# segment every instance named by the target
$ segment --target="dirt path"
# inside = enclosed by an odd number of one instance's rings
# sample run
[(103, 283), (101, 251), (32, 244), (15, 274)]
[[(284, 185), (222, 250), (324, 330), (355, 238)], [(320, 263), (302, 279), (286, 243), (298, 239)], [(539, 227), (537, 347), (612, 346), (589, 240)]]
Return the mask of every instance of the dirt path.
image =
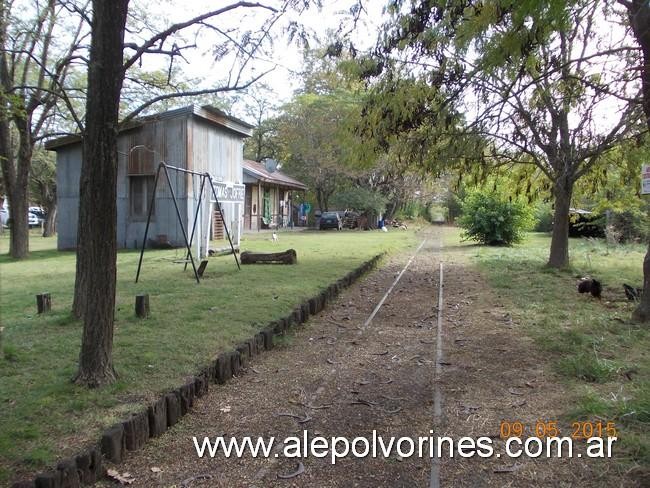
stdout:
[[(305, 472), (289, 479), (279, 478), (295, 472), (299, 460), (284, 458), (277, 448), (269, 458), (198, 457), (191, 437), (258, 437), (282, 439), (292, 436), (326, 437), (373, 438), (373, 430), (382, 438), (448, 435), (456, 440), (463, 436), (491, 436), (498, 447), (499, 422), (504, 418), (528, 423), (553, 418), (562, 395), (554, 378), (546, 377), (543, 361), (482, 282), (454, 258), (453, 253), (444, 254), (445, 266), (443, 345), (444, 359), (438, 384), (443, 409), (439, 424), (434, 426), (434, 408), (438, 286), (440, 253), (438, 236), (430, 235), (370, 324), (367, 319), (406, 264), (410, 256), (395, 256), (341, 295), (337, 301), (300, 328), (272, 352), (256, 358), (243, 375), (220, 387), (215, 387), (195, 405), (194, 411), (168, 432), (128, 458), (118, 470), (132, 474), (135, 486), (287, 487), (429, 487), (432, 463), (428, 457), (400, 457), (394, 448), (390, 457), (341, 458), (333, 467), (330, 457), (301, 459)], [(454, 457), (440, 460), (440, 486), (619, 486), (622, 481), (600, 460), (519, 460)], [(404, 443), (402, 452), (409, 452), (409, 445)]]

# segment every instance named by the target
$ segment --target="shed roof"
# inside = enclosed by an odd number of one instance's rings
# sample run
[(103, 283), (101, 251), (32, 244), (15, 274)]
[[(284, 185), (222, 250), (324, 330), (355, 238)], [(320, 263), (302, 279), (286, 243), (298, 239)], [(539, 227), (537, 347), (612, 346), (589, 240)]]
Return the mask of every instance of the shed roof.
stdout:
[(263, 164), (255, 161), (245, 159), (243, 162), (243, 169), (244, 173), (260, 181), (294, 189), (302, 190), (306, 190), (307, 186), (303, 183), (277, 170), (270, 173)]
[[(134, 119), (120, 128), (120, 133), (154, 122), (167, 119), (186, 116), (195, 116), (212, 124), (221, 127), (239, 134), (242, 138), (251, 136), (254, 126), (242, 120), (227, 114), (214, 106), (208, 105), (201, 106), (195, 105), (188, 106)], [(81, 142), (81, 134), (73, 134), (50, 140), (45, 143), (45, 148), (49, 150), (55, 150), (61, 147)]]

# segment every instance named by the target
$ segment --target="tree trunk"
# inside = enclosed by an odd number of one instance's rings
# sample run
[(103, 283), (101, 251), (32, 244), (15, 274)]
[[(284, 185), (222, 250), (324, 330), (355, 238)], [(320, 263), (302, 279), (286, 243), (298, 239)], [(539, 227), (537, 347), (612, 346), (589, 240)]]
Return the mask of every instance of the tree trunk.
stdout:
[(561, 178), (555, 183), (554, 190), (554, 203), (555, 207), (554, 212), (553, 227), (550, 254), (547, 265), (552, 268), (561, 269), (567, 267), (569, 263), (569, 243), (568, 239), (570, 206), (573, 183), (567, 178)]
[(16, 185), (10, 188), (7, 184), (7, 196), (11, 221), (10, 230), (9, 256), (18, 259), (23, 259), (28, 256), (29, 242), (28, 210), (27, 191), (27, 185)]
[[(29, 178), (29, 168), (31, 164), (32, 147), (30, 132), (23, 133), (24, 129), (29, 126), (21, 124), (19, 131), (20, 138), (17, 158), (15, 159), (10, 136), (10, 122), (6, 116), (1, 116), (0, 121), (0, 157), (3, 177), (6, 189), (9, 211), (9, 216), (11, 220), (9, 254), (13, 258), (22, 259), (27, 257), (29, 248), (28, 244), (29, 240), (28, 212), (29, 204), (27, 198)], [(24, 120), (26, 125), (30, 122)]]
[[(23, 259), (27, 257), (29, 248), (28, 203), (27, 196), (33, 146), (31, 128), (31, 116), (24, 105), (18, 104), (17, 108), (9, 98), (3, 95), (0, 111), (0, 160), (8, 201), (11, 223), (9, 253), (13, 258)], [(3, 50), (0, 59), (0, 91), (7, 93), (13, 92), (13, 84), (8, 65), (9, 55)], [(7, 38), (8, 6), (3, 1), (0, 10), (0, 46), (6, 46)], [(11, 124), (12, 120), (18, 133), (19, 138), (17, 156), (14, 152), (11, 141)]]
[(56, 201), (53, 202), (46, 206), (44, 210), (48, 213), (47, 214), (43, 229), (42, 237), (50, 237), (56, 234), (56, 228), (57, 206)]
[[(80, 199), (75, 300), (84, 321), (79, 367), (75, 382), (91, 387), (98, 387), (112, 382), (116, 379), (112, 358), (116, 280), (116, 259), (117, 255), (116, 226), (117, 143), (120, 94), (124, 77), (123, 60), (124, 33), (129, 0), (116, 0), (110, 1), (94, 0), (86, 112), (86, 126), (83, 139), (83, 158), (80, 182)], [(81, 302), (77, 303), (77, 296), (82, 296)]]
[[(650, 27), (650, 3), (646, 0), (634, 0), (628, 8), (628, 12), (633, 32), (642, 50), (644, 64), (641, 72), (642, 86), (642, 102), (648, 128), (650, 129)], [(650, 321), (650, 235), (646, 237), (649, 240), (647, 252), (645, 256), (643, 265), (644, 283), (644, 292), (639, 304), (633, 313), (633, 320), (645, 322)]]
[(28, 214), (29, 204), (28, 197), (29, 175), (33, 150), (31, 135), (30, 120), (20, 119), (16, 121), (19, 137), (19, 144), (16, 165), (9, 170), (13, 172), (13, 177), (7, 183), (7, 192), (10, 215), (12, 220), (10, 242), (10, 255), (14, 258), (22, 259), (28, 257), (29, 245), (29, 235)]
[(315, 190), (318, 207), (321, 213), (322, 213), (326, 211), (326, 207), (323, 200), (323, 192), (321, 188), (316, 186)]
[(641, 322), (650, 322), (650, 243), (649, 243), (647, 252), (644, 259), (643, 268), (644, 279), (643, 286), (643, 293), (640, 301), (637, 307), (634, 311), (632, 317), (633, 320)]
[(392, 220), (394, 216), (401, 200), (397, 196), (387, 205), (384, 217), (385, 220)]
[(40, 196), (40, 202), (46, 214), (46, 218), (43, 227), (43, 232), (42, 237), (49, 237), (54, 235), (56, 231), (57, 203), (56, 183), (51, 181), (46, 178), (37, 180), (38, 189)]

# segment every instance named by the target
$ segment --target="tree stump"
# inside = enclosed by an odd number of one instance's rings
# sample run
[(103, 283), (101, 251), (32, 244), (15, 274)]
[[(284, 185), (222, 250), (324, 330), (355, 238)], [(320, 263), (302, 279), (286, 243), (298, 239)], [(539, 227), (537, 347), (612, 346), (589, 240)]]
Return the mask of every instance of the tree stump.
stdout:
[(269, 253), (263, 253), (245, 252), (241, 253), (241, 264), (297, 264), (297, 255), (295, 250), (290, 249), (283, 252)]
[(49, 312), (51, 309), (51, 297), (50, 293), (44, 293), (36, 295), (37, 308), (38, 314)]
[(137, 317), (142, 318), (148, 318), (150, 309), (149, 304), (149, 294), (141, 294), (136, 296), (135, 307), (135, 313)]

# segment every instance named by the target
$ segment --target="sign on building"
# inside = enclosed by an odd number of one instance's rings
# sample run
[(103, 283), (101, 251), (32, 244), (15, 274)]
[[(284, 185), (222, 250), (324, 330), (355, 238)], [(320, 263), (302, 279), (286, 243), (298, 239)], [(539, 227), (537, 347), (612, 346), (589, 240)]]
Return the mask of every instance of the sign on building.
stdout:
[[(243, 204), (245, 195), (245, 185), (228, 182), (223, 182), (213, 181), (214, 188), (220, 203), (238, 203)], [(213, 196), (210, 191), (209, 194), (212, 200)]]

